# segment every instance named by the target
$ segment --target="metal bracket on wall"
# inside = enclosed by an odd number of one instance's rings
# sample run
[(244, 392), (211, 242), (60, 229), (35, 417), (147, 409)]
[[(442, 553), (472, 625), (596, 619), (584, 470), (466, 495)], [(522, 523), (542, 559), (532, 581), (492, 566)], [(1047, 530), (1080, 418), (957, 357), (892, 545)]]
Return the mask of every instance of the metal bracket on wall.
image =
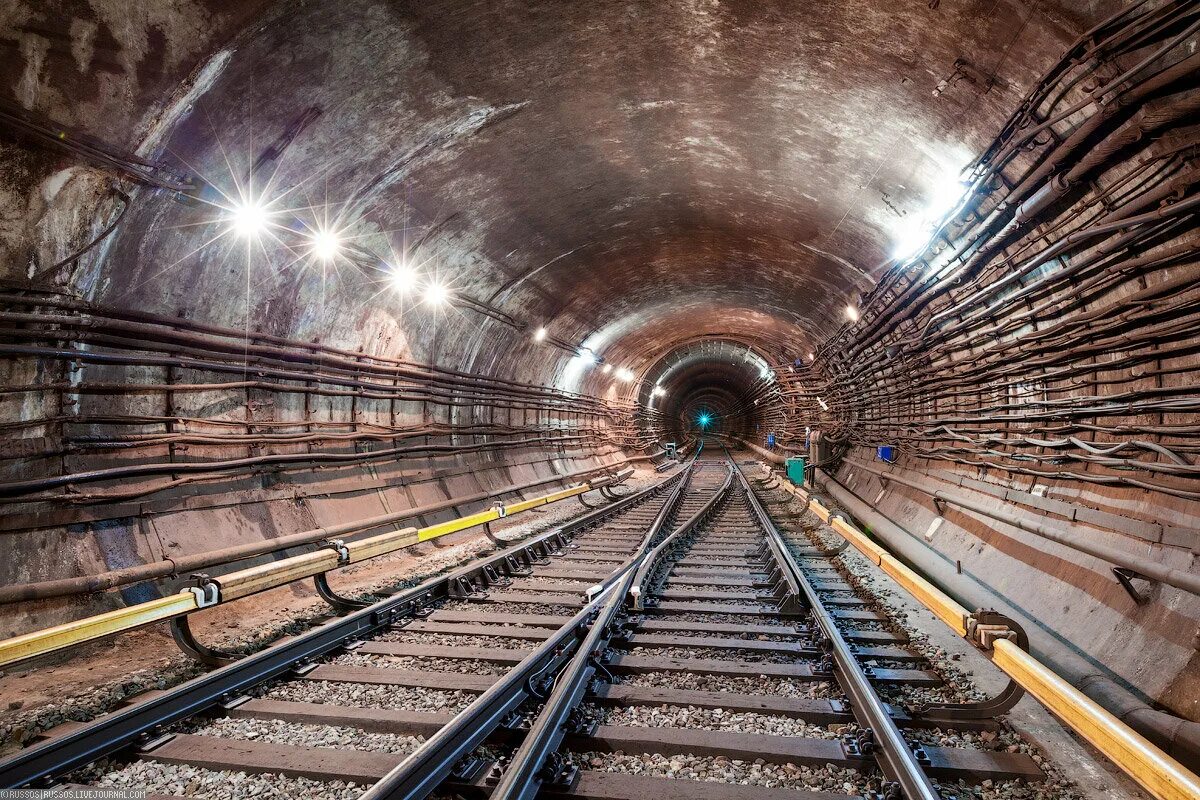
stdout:
[(1151, 579), (1132, 569), (1124, 567), (1113, 567), (1112, 572), (1118, 581), (1134, 601), (1139, 605), (1143, 605), (1151, 601), (1149, 595), (1137, 589), (1132, 582), (1135, 579), (1147, 581), (1147, 583), (1153, 583)]

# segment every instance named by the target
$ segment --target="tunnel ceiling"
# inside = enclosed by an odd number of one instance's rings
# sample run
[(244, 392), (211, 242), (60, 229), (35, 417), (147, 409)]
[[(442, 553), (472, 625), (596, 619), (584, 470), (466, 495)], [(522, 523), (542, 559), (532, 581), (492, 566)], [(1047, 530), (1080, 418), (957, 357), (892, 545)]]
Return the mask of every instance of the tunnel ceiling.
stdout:
[[(685, 2), (588, 3), (464, 2), (384, 3), (365, 0), (266, 5), (256, 20), (214, 4), (181, 29), (150, 15), (122, 28), (97, 0), (89, 55), (68, 31), (77, 65), (126, 50), (135, 38), (159, 67), (132, 75), (138, 89), (120, 99), (137, 123), (123, 126), (106, 113), (118, 100), (104, 90), (73, 105), (61, 41), (37, 62), (28, 55), (8, 83), (28, 105), (129, 145), (132, 128), (147, 130), (141, 150), (202, 176), (226, 192), (314, 106), (322, 113), (286, 142), (269, 193), (316, 224), (332, 219), (376, 252), (391, 250), (444, 276), (458, 290), (568, 341), (587, 341), (610, 360), (641, 371), (671, 347), (696, 335), (730, 336), (789, 359), (815, 346), (841, 322), (843, 310), (888, 266), (897, 226), (979, 150), (1049, 61), (1105, 10), (1096, 4), (984, 2), (879, 3)], [(95, 299), (344, 344), (419, 356), (489, 371), (512, 369), (502, 344), (512, 331), (446, 336), (446, 320), (410, 308), (412, 322), (382, 344), (372, 343), (401, 304), (380, 290), (379, 276), (304, 264), (285, 252), (252, 252), (249, 274), (240, 243), (214, 238), (210, 209), (177, 204), (158, 194), (137, 199), (99, 273), (76, 278)], [(59, 25), (49, 12), (28, 11), (24, 31)], [(192, 60), (161, 57), (207, 41), (211, 52)], [(485, 325), (468, 311), (450, 321)]]

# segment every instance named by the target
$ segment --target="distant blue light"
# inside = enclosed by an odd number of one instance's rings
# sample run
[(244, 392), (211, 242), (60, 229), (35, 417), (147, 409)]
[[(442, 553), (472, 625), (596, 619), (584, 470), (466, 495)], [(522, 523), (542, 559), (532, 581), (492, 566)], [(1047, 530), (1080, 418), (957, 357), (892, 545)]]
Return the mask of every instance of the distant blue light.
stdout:
[(698, 420), (700, 427), (707, 427), (710, 421), (710, 416), (707, 414), (700, 414)]

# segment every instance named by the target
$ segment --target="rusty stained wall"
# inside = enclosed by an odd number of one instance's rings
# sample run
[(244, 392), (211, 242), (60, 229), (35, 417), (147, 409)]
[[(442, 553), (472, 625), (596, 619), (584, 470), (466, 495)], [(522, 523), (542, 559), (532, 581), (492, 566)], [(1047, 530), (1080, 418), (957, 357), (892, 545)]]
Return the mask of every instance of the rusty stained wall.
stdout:
[[(720, 335), (751, 344), (774, 364), (785, 364), (824, 343), (842, 325), (843, 309), (887, 273), (895, 225), (927, 201), (938, 183), (985, 147), (1034, 80), (1080, 32), (1114, 8), (1112, 3), (945, 2), (938, 4), (719, 2), (602, 2), (583, 5), (525, 2), (318, 2), (252, 5), (139, 3), (139, 14), (118, 17), (125, 4), (94, 1), (43, 11), (18, 2), (5, 20), (5, 40), (20, 59), (5, 59), (3, 94), (124, 147), (199, 173), (223, 190), (306, 109), (318, 105), (323, 114), (290, 145), (274, 179), (309, 222), (337, 216), (377, 252), (402, 254), (472, 295), (566, 340), (589, 342), (612, 363), (644, 375), (668, 351), (700, 335)], [(630, 394), (599, 371), (572, 373), (563, 354), (468, 312), (435, 313), (389, 293), (382, 275), (346, 267), (326, 269), (273, 247), (251, 253), (227, 239), (214, 242), (211, 210), (174, 203), (156, 191), (136, 190), (129, 214), (109, 244), (57, 278), (63, 287), (90, 300), (538, 383), (552, 383), (619, 400)], [(29, 275), (69, 252), (113, 217), (109, 176), (6, 143), (3, 186), (5, 275)], [(978, 566), (999, 584), (1038, 582), (1044, 570), (1069, 577), (1045, 597), (1071, 610), (1046, 616), (1069, 637), (1087, 607), (1098, 630), (1114, 630), (1141, 612), (1074, 586), (1062, 559), (1042, 564), (1011, 557), (990, 533), (965, 526), (945, 547), (978, 554)], [(1103, 641), (1093, 647), (1134, 683), (1168, 699), (1186, 684), (1147, 675), (1138, 654)], [(247, 537), (300, 522), (286, 513), (246, 511)], [(960, 58), (996, 79), (989, 89), (962, 79), (934, 95)], [(298, 418), (298, 399), (263, 399), (262, 420)], [(11, 383), (56, 374), (43, 363), (5, 363)], [(27, 420), (49, 411), (32, 395), (5, 416)], [(1065, 483), (1059, 491), (1086, 505), (1118, 502)], [(1139, 621), (1138, 635), (1160, 643), (1167, 616)], [(791, 431), (829, 418), (791, 405)], [(193, 398), (195, 414), (229, 414), (218, 398)], [(1187, 647), (1171, 640), (1171, 673), (1185, 668)], [(81, 549), (76, 569), (94, 569), (99, 558)], [(846, 422), (878, 421), (884, 404)], [(115, 407), (132, 414), (139, 405), (128, 399)]]

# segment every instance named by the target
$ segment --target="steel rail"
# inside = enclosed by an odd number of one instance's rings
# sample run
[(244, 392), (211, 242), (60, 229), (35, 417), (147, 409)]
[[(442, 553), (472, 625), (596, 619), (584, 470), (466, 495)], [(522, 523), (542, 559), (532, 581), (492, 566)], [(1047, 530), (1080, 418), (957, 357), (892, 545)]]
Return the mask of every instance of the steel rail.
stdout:
[(681, 471), (634, 495), (577, 518), (543, 534), (384, 599), (364, 609), (330, 621), (314, 629), (191, 680), (163, 694), (103, 716), (74, 731), (25, 749), (0, 764), (0, 790), (49, 786), (51, 781), (98, 759), (118, 753), (148, 739), (165, 726), (218, 706), (221, 702), (263, 682), (277, 678), (325, 656), (351, 642), (375, 634), (437, 600), (449, 597), (450, 586), (461, 580), (489, 581), (489, 573), (507, 575), (512, 561), (520, 563), (534, 555), (550, 556), (550, 542), (558, 542), (661, 491), (684, 476)]
[[(530, 680), (553, 669), (557, 673), (575, 653), (591, 653), (585, 648), (592, 637), (583, 633), (597, 616), (610, 619), (614, 599), (623, 598), (623, 593), (612, 594), (614, 585), (624, 587), (631, 578), (633, 569), (672, 513), (690, 479), (695, 463), (694, 458), (681, 473), (682, 477), (649, 528), (637, 551), (609, 576), (599, 590), (590, 590), (592, 600), (550, 639), (490, 688), (361, 796), (358, 800), (408, 800), (425, 797), (436, 790), (475, 749), (493, 734), (505, 717), (535, 695)], [(542, 653), (544, 665), (534, 658)], [(548, 650), (557, 654), (552, 657), (543, 652)], [(559, 695), (557, 689), (550, 697)]]
[(572, 715), (584, 698), (603, 652), (617, 632), (618, 624), (634, 588), (643, 588), (649, 577), (648, 565), (659, 558), (667, 546), (702, 522), (727, 494), (732, 484), (732, 462), (729, 463), (731, 473), (704, 506), (681, 524), (662, 542), (650, 551), (640, 553), (638, 570), (627, 570), (617, 590), (611, 594), (570, 663), (557, 679), (554, 690), (497, 784), (490, 793), (490, 800), (534, 800), (547, 780), (559, 778), (563, 770), (555, 760), (555, 755), (570, 727)]
[[(1032, 654), (1022, 651), (1006, 638), (994, 635), (985, 643), (978, 640), (978, 630), (973, 628), (973, 615), (953, 598), (923, 575), (909, 567), (886, 548), (870, 538), (854, 524), (832, 512), (807, 491), (781, 482), (781, 486), (807, 503), (808, 508), (950, 628), (982, 650), (994, 664), (1157, 800), (1200, 800), (1200, 778), (1142, 734), (1156, 734), (1155, 726), (1147, 724), (1136, 730)], [(872, 511), (871, 506), (855, 497), (826, 474), (826, 487), (857, 515)], [(890, 545), (888, 537), (879, 535), (889, 525), (908, 539), (908, 534), (876, 512), (872, 525), (877, 539)]]
[(850, 698), (852, 711), (861, 726), (872, 733), (881, 768), (888, 778), (898, 783), (906, 800), (940, 800), (939, 792), (926, 774), (913, 750), (907, 743), (834, 620), (787, 548), (785, 543), (741, 471), (737, 470), (737, 477), (754, 514), (769, 540), (774, 540), (778, 546), (774, 548), (780, 567), (790, 572), (795, 583), (803, 593), (812, 615), (830, 650), (842, 686)]

